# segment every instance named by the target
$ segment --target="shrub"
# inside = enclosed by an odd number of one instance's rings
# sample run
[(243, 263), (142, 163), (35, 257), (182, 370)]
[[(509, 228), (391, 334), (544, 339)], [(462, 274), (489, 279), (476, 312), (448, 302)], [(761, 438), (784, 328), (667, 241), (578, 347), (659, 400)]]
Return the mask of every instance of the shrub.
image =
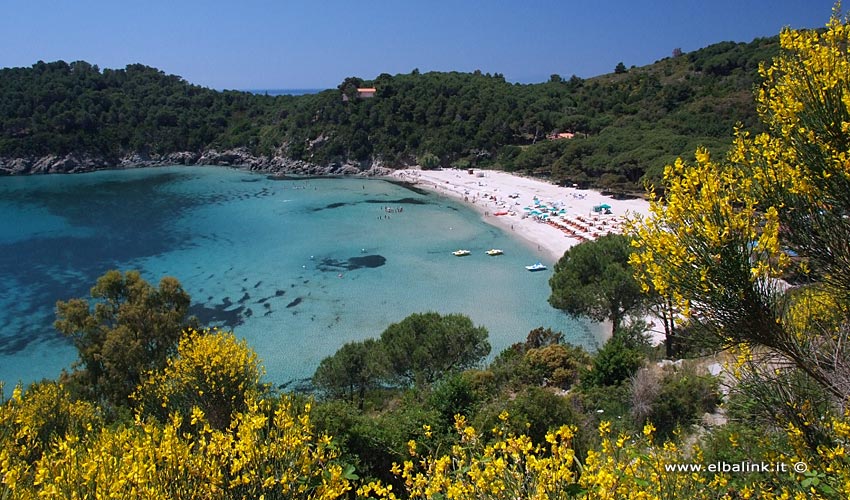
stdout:
[(169, 359), (164, 370), (150, 373), (132, 397), (138, 404), (140, 413), (154, 416), (165, 422), (173, 412), (189, 416), (197, 407), (216, 430), (229, 426), (233, 413), (245, 411), (249, 394), (256, 394), (260, 387), (259, 382), (262, 370), (255, 353), (244, 340), (240, 341), (230, 332), (188, 330), (180, 340), (176, 356)]
[(581, 347), (558, 344), (552, 344), (528, 351), (524, 357), (520, 369), (526, 376), (526, 381), (531, 384), (553, 386), (563, 389), (567, 389), (575, 383), (578, 379), (580, 371), (586, 370), (590, 363), (590, 357)]
[(40, 459), (55, 441), (63, 440), (68, 436), (80, 436), (103, 425), (103, 416), (99, 408), (89, 402), (81, 401), (73, 401), (65, 387), (55, 382), (49, 381), (31, 385), (24, 393), (18, 385), (13, 391), (12, 397), (4, 402), (0, 408), (0, 448), (8, 453), (9, 461), (31, 464)]
[(659, 436), (670, 437), (677, 428), (689, 426), (695, 422), (698, 417), (707, 412), (713, 411), (719, 402), (717, 378), (707, 375), (697, 375), (693, 369), (689, 368), (674, 370), (668, 370), (662, 377), (657, 399), (651, 405), (648, 420), (656, 426)]
[(645, 358), (643, 353), (637, 349), (629, 346), (620, 336), (614, 335), (594, 356), (591, 370), (582, 376), (582, 381), (590, 385), (605, 386), (616, 385), (630, 378), (643, 363)]
[(287, 397), (273, 404), (267, 401), (248, 400), (245, 412), (236, 415), (228, 428), (220, 430), (213, 429), (200, 411), (196, 410), (184, 417), (175, 412), (164, 424), (153, 420), (103, 428), (94, 433), (74, 432), (57, 439), (48, 451), (30, 467), (6, 460), (5, 451), (0, 451), (0, 498), (118, 498), (130, 500), (157, 498), (181, 499), (308, 498), (341, 498), (351, 487), (352, 469), (339, 462), (337, 450), (328, 436), (315, 434), (310, 423), (310, 405), (297, 409)]
[(428, 407), (435, 409), (440, 416), (440, 425), (450, 428), (454, 420), (454, 416), (458, 414), (470, 416), (476, 408), (479, 402), (478, 396), (475, 392), (470, 378), (463, 374), (449, 374), (438, 382), (430, 393), (428, 400)]

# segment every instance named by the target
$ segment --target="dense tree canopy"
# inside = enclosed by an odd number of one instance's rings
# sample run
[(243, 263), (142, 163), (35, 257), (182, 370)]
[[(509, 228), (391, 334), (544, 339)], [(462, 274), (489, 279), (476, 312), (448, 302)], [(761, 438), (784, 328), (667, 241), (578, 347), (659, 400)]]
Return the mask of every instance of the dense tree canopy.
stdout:
[(87, 299), (79, 298), (57, 302), (56, 329), (71, 338), (79, 353), (77, 369), (69, 375), (81, 390), (91, 392), (92, 399), (105, 401), (120, 406), (128, 406), (128, 398), (148, 371), (163, 368), (168, 357), (175, 352), (182, 331), (190, 323), (187, 314), (191, 299), (176, 279), (170, 277), (162, 278), (157, 289), (145, 281), (137, 271), (122, 272), (113, 270), (100, 277), (91, 291), (93, 307)]
[[(426, 158), (428, 165), (490, 167), (550, 176), (554, 181), (593, 185), (614, 190), (640, 190), (642, 179), (657, 180), (665, 164), (699, 145), (724, 150), (730, 130), (738, 121), (751, 127), (757, 123), (751, 97), (758, 63), (776, 53), (776, 39), (758, 39), (748, 44), (725, 42), (683, 56), (664, 59), (652, 65), (590, 79), (554, 77), (544, 83), (530, 85), (510, 84), (502, 75), (451, 73), (382, 74), (373, 80), (349, 77), (336, 89), (305, 96), (270, 96), (230, 91), (220, 92), (189, 84), (178, 77), (136, 63), (123, 69), (102, 69), (85, 62), (39, 62), (28, 68), (0, 69), (0, 157), (76, 153), (95, 154), (107, 164), (128, 153), (148, 154), (242, 147), (262, 156), (275, 154), (319, 164), (380, 161), (389, 166), (409, 165)], [(367, 84), (378, 89), (374, 99), (357, 99), (356, 88)], [(549, 140), (547, 135), (559, 132), (575, 132), (575, 139)]]
[(381, 335), (380, 340), (387, 357), (392, 375), (409, 384), (420, 386), (432, 383), (447, 372), (469, 368), (481, 362), (490, 353), (490, 345), (487, 339), (488, 333), (484, 327), (476, 327), (468, 317), (460, 314), (441, 315), (433, 312), (410, 315), (400, 322), (390, 325)]
[(618, 330), (622, 321), (627, 314), (640, 311), (646, 300), (639, 285), (633, 276), (633, 272), (628, 262), (631, 250), (628, 236), (611, 234), (592, 241), (582, 243), (568, 250), (555, 266), (554, 274), (550, 280), (552, 292), (549, 301), (552, 306), (562, 310), (574, 317), (584, 317), (600, 322), (607, 319), (612, 322), (614, 333)]
[(59, 61), (49, 63), (39, 62), (30, 68), (0, 69), (0, 155), (22, 156), (76, 152), (101, 155), (110, 158), (125, 152), (156, 153), (199, 150), (212, 146), (242, 145), (253, 146), (256, 140), (241, 134), (253, 120), (264, 114), (266, 101), (242, 92), (219, 92), (189, 84), (180, 78), (140, 64), (132, 64), (121, 70), (103, 69), (82, 61), (68, 63)]
[(376, 387), (385, 379), (388, 372), (388, 363), (381, 344), (372, 338), (363, 341), (351, 342), (344, 345), (333, 355), (322, 360), (313, 377), (313, 384), (331, 397), (343, 398), (353, 402), (356, 397), (362, 410), (366, 391)]

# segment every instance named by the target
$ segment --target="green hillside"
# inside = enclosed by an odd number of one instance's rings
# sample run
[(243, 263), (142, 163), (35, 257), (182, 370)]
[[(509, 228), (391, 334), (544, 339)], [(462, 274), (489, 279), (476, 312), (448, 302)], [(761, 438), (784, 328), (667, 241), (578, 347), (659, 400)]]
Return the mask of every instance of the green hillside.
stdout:
[[(129, 154), (162, 154), (186, 151), (200, 153), (209, 149), (245, 148), (254, 155), (283, 157), (323, 165), (338, 163), (381, 164), (392, 167), (414, 164), (426, 154), (434, 154), (443, 166), (498, 168), (550, 177), (554, 180), (625, 191), (641, 189), (644, 176), (654, 181), (663, 165), (701, 145), (722, 151), (736, 122), (751, 128), (758, 126), (753, 100), (758, 64), (779, 53), (776, 37), (745, 43), (722, 42), (700, 50), (591, 79), (552, 77), (544, 84), (510, 84), (499, 74), (463, 73), (383, 74), (371, 81), (348, 77), (338, 88), (306, 96), (265, 96), (233, 91), (220, 92), (190, 84), (180, 78), (136, 63), (120, 70), (102, 69), (85, 62), (39, 62), (29, 68), (0, 69), (0, 157), (6, 159), (70, 153), (93, 155), (112, 163)], [(375, 86), (376, 98), (342, 100), (342, 93), (358, 86)], [(557, 132), (574, 132), (574, 139), (551, 140), (546, 137)]]

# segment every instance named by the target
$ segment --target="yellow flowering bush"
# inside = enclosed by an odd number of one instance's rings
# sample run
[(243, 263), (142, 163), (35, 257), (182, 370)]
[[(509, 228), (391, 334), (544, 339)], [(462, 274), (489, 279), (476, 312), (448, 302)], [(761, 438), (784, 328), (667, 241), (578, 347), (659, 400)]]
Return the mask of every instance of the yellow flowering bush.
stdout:
[(255, 353), (231, 333), (188, 331), (181, 340), (176, 354), (161, 372), (151, 373), (135, 394), (140, 407), (133, 422), (105, 426), (97, 408), (86, 402), (73, 402), (62, 386), (54, 383), (36, 384), (24, 394), (18, 387), (0, 409), (0, 498), (113, 498), (120, 499), (147, 498), (340, 498), (351, 488), (352, 469), (338, 462), (338, 452), (328, 436), (315, 434), (310, 420), (310, 403), (298, 409), (291, 398), (283, 397), (274, 401), (258, 399), (259, 378), (262, 371)]
[(775, 319), (766, 307), (772, 294), (769, 278), (778, 276), (788, 263), (788, 256), (781, 251), (778, 237), (779, 225), (776, 208), (771, 207), (763, 210), (753, 188), (752, 179), (743, 171), (733, 166), (712, 161), (707, 152), (699, 150), (694, 165), (687, 165), (680, 159), (665, 169), (666, 192), (664, 200), (654, 197), (650, 201), (651, 216), (647, 220), (636, 219), (631, 226), (636, 236), (632, 243), (634, 250), (630, 259), (645, 292), (652, 290), (672, 300), (682, 315), (730, 326), (755, 321), (757, 326), (770, 328)]
[[(850, 28), (839, 18), (838, 5), (825, 31), (785, 29), (780, 35), (781, 55), (759, 69), (765, 83), (757, 94), (757, 107), (767, 132), (755, 135), (737, 129), (729, 156), (718, 162), (699, 149), (692, 164), (679, 160), (665, 170), (663, 198), (652, 196), (649, 217), (632, 220), (634, 254), (630, 258), (645, 291), (655, 291), (676, 305), (679, 319), (701, 326), (701, 331), (715, 335), (738, 353), (738, 362), (731, 368), (749, 394), (779, 429), (783, 427), (795, 445), (795, 455), (784, 458), (802, 461), (813, 467), (805, 476), (788, 478), (792, 485), (774, 489), (810, 498), (819, 495), (847, 498), (848, 468), (843, 455), (845, 439), (839, 432), (847, 418), (839, 415), (850, 393), (850, 352), (846, 348), (850, 324), (850, 146)], [(783, 281), (793, 263), (799, 271), (795, 284)], [(764, 496), (761, 486), (754, 489)]]
[(760, 72), (766, 82), (757, 95), (758, 112), (769, 131), (752, 137), (745, 133), (737, 134), (729, 160), (752, 177), (755, 193), (765, 208), (775, 207), (779, 215), (782, 242), (799, 254), (805, 269), (810, 269), (813, 280), (830, 293), (837, 294), (845, 304), (840, 309), (845, 315), (850, 279), (847, 272), (850, 250), (843, 244), (850, 235), (850, 226), (846, 217), (850, 202), (850, 58), (847, 47), (850, 40), (850, 27), (839, 18), (837, 9), (824, 31), (806, 30), (785, 30), (779, 35), (784, 54), (770, 66), (762, 65)]
[[(823, 469), (801, 472), (790, 465), (797, 462), (814, 464), (813, 457), (791, 453), (749, 457), (752, 465), (768, 459), (777, 469), (767, 475), (755, 473), (724, 471), (717, 463), (711, 471), (698, 444), (683, 448), (671, 441), (654, 443), (654, 425), (648, 424), (638, 434), (613, 433), (611, 422), (605, 421), (599, 425), (600, 444), (590, 451), (582, 464), (577, 459), (571, 444), (577, 429), (566, 425), (547, 433), (544, 443), (533, 443), (527, 436), (496, 433), (497, 437), (489, 442), (460, 415), (455, 421), (459, 442), (447, 454), (420, 454), (419, 448), (427, 447), (426, 443), (409, 442), (411, 459), (394, 465), (392, 471), (404, 482), (405, 492), (395, 492), (391, 486), (374, 481), (362, 485), (356, 490), (360, 497), (387, 499), (403, 498), (475, 500), (528, 499), (562, 499), (571, 498), (588, 500), (647, 499), (722, 499), (757, 498), (776, 500), (783, 499), (804, 499), (846, 498), (850, 484), (836, 479), (848, 469), (844, 445), (822, 451), (818, 463), (825, 464)], [(844, 423), (841, 432), (850, 432), (850, 426)], [(748, 466), (730, 463), (728, 468)]]
[[(176, 413), (166, 422), (142, 421), (138, 416), (134, 424), (99, 428), (90, 433), (74, 432), (56, 436), (42, 456), (30, 464), (12, 457), (6, 448), (0, 453), (0, 498), (133, 499), (167, 498), (172, 499), (249, 499), (340, 498), (350, 489), (351, 471), (338, 462), (338, 454), (329, 437), (314, 434), (309, 417), (310, 405), (296, 409), (290, 399), (283, 398), (276, 402), (249, 400), (246, 411), (237, 413), (226, 429), (213, 429), (198, 409), (192, 412), (189, 431), (185, 430), (184, 417)], [(8, 403), (3, 409), (3, 418), (9, 413)]]
[[(197, 408), (185, 417), (175, 413), (165, 423), (138, 418), (130, 424), (90, 429), (70, 427), (64, 434), (56, 434), (40, 456), (30, 463), (13, 454), (15, 440), (5, 433), (0, 458), (0, 498), (115, 498), (232, 499), (263, 498), (342, 498), (355, 493), (359, 498), (542, 499), (736, 499), (847, 498), (850, 493), (850, 465), (846, 453), (850, 438), (850, 419), (846, 414), (827, 423), (837, 440), (812, 454), (798, 429), (790, 425), (791, 449), (749, 457), (752, 462), (805, 463), (808, 471), (789, 469), (766, 475), (737, 475), (720, 471), (696, 470), (692, 467), (708, 465), (698, 445), (686, 447), (671, 441), (654, 442), (655, 427), (648, 422), (640, 433), (614, 431), (610, 421), (602, 421), (597, 430), (600, 442), (589, 450), (583, 462), (577, 459), (573, 444), (577, 429), (567, 425), (551, 430), (539, 444), (527, 436), (507, 432), (508, 412), (499, 415), (500, 426), (489, 439), (458, 415), (455, 420), (456, 443), (444, 452), (432, 448), (430, 427), (425, 424), (422, 442), (408, 441), (409, 460), (393, 465), (391, 472), (405, 485), (402, 492), (374, 480), (356, 484), (352, 468), (341, 463), (331, 437), (315, 434), (310, 423), (310, 404), (300, 407), (287, 397), (274, 401), (249, 399), (246, 412), (237, 413), (227, 429), (214, 429)], [(0, 409), (5, 423), (16, 414), (16, 408), (27, 405), (30, 394), (16, 394)], [(30, 413), (22, 419), (36, 420)], [(735, 435), (728, 436), (735, 447)]]
[(53, 382), (35, 383), (24, 392), (19, 385), (14, 388), (11, 398), (4, 402), (0, 416), (0, 446), (12, 456), (29, 463), (38, 459), (49, 447), (53, 440), (68, 433), (81, 434), (103, 425), (103, 419), (98, 408), (88, 402), (73, 401), (67, 390), (60, 384)]
[[(570, 445), (575, 429), (567, 426), (547, 434), (548, 447), (535, 446), (528, 436), (510, 434), (487, 444), (476, 430), (468, 424), (465, 417), (458, 415), (455, 420), (455, 426), (458, 436), (458, 444), (452, 446), (450, 454), (441, 456), (419, 454), (417, 442), (410, 442), (410, 454), (413, 459), (393, 467), (393, 472), (403, 480), (406, 487), (405, 498), (557, 498), (575, 490), (577, 475), (574, 451)], [(396, 498), (395, 492), (377, 483), (370, 483), (360, 487), (358, 493), (362, 496), (373, 495), (378, 498)], [(504, 423), (509, 415), (501, 414), (499, 419)]]
[[(98, 408), (90, 403), (72, 400), (67, 390), (61, 385), (54, 382), (44, 382), (33, 385), (24, 392), (19, 385), (15, 387), (10, 398), (0, 406), (0, 499), (5, 499), (21, 478), (31, 477), (35, 466), (50, 449), (54, 442), (63, 439), (68, 435), (80, 436), (99, 428), (103, 425), (103, 419)], [(2, 394), (2, 384), (0, 384), (0, 394)]]
[(183, 336), (179, 342), (176, 356), (169, 358), (164, 369), (149, 374), (132, 397), (138, 404), (140, 413), (154, 415), (165, 421), (174, 411), (187, 416), (197, 407), (214, 428), (220, 429), (229, 425), (233, 412), (245, 410), (246, 394), (258, 391), (262, 372), (256, 353), (243, 341), (237, 340), (233, 333), (214, 330), (195, 331), (190, 329)]
[[(738, 130), (728, 159), (713, 161), (705, 150), (698, 150), (693, 165), (679, 160), (665, 170), (665, 197), (651, 200), (651, 216), (632, 221), (634, 254), (630, 257), (645, 291), (652, 289), (676, 304), (680, 317), (697, 322), (729, 344), (767, 349), (776, 364), (793, 365), (825, 387), (839, 403), (850, 390), (850, 357), (844, 347), (850, 323), (850, 223), (850, 57), (850, 30), (835, 13), (824, 31), (785, 29), (780, 36), (782, 54), (760, 70), (765, 82), (757, 97), (758, 111), (768, 131), (754, 136)], [(781, 280), (795, 257), (807, 280), (789, 293), (789, 285)]]

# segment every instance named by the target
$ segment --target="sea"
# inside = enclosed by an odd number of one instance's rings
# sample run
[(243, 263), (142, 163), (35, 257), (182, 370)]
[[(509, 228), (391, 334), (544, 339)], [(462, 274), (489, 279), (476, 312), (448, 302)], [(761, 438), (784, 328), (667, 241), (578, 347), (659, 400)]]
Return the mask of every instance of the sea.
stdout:
[(297, 89), (248, 89), (244, 91), (254, 94), (273, 96), (298, 96), (316, 94), (328, 89), (320, 88), (299, 88)]
[[(481, 219), (480, 215), (455, 201), (402, 184), (376, 179), (272, 177), (231, 168), (178, 166), (72, 174), (0, 178), (0, 320), (0, 379), (8, 387), (54, 377), (71, 368), (77, 354), (69, 340), (54, 330), (55, 301), (87, 296), (96, 279), (110, 269), (137, 270), (154, 285), (164, 276), (175, 276), (192, 297), (192, 311), (204, 324), (231, 330), (256, 350), (266, 370), (265, 381), (282, 388), (304, 385), (322, 360), (348, 342), (378, 337), (388, 326), (415, 312), (463, 313), (488, 329), (493, 356), (541, 326), (563, 332), (568, 341), (595, 350), (599, 331), (593, 324), (574, 320), (547, 304), (552, 262)], [(547, 271), (529, 272), (523, 267), (541, 260), (551, 265)], [(504, 255), (491, 257), (484, 252), (491, 248), (502, 248)], [(451, 252), (461, 248), (471, 250), (470, 256), (456, 257)]]

